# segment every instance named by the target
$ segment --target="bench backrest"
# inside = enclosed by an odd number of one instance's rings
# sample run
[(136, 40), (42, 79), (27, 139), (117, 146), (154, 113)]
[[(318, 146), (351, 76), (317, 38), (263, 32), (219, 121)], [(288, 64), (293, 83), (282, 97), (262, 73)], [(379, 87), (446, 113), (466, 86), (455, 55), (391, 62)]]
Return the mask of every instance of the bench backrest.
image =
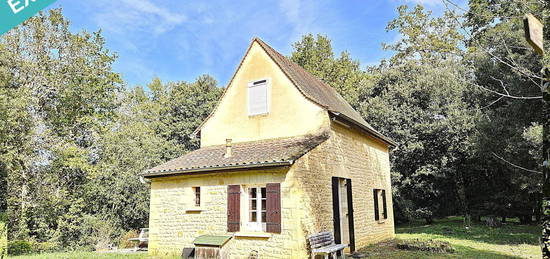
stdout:
[(334, 238), (332, 232), (322, 232), (308, 236), (308, 241), (312, 249), (319, 248), (327, 246), (334, 244)]
[(141, 239), (146, 239), (148, 238), (148, 234), (149, 230), (148, 228), (142, 228), (140, 232), (139, 237)]

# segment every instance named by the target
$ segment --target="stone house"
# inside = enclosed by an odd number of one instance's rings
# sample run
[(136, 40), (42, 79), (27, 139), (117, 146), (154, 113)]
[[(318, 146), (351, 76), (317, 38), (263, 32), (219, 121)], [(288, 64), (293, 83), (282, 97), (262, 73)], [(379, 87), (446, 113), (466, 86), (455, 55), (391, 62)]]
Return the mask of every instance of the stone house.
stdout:
[(348, 253), (374, 243), (394, 237), (394, 226), (388, 149), (395, 144), (374, 129), (332, 88), (283, 56), (259, 39), (254, 39), (214, 111), (194, 133), (200, 138), (201, 148), (144, 172), (142, 179), (150, 184), (149, 253), (154, 255), (181, 254), (184, 248), (192, 248), (196, 239), (205, 235), (225, 237), (223, 247), (223, 258), (305, 258), (310, 256), (306, 236), (323, 231), (333, 231), (337, 243), (348, 244)]

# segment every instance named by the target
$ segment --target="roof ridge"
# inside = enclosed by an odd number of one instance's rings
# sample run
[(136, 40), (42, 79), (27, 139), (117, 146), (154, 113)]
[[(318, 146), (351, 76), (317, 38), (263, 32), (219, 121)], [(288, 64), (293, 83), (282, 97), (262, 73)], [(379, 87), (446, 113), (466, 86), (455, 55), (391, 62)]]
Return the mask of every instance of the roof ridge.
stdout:
[[(280, 137), (265, 139), (252, 140), (248, 141), (236, 142), (232, 142), (233, 146), (259, 143), (274, 142), (283, 141), (298, 140), (311, 139), (319, 137), (323, 137), (327, 134), (323, 132), (319, 134), (308, 134), (295, 136), (285, 137)], [(199, 149), (208, 148), (222, 147), (226, 145), (227, 144), (215, 144), (217, 145), (212, 145), (199, 148)]]
[[(298, 64), (283, 55), (259, 38), (253, 39), (258, 42), (267, 53), (273, 60), (297, 87), (302, 94), (307, 98), (329, 110), (330, 110), (345, 114), (356, 121), (356, 122), (373, 129), (371, 125), (366, 122), (362, 117), (333, 87), (314, 75)], [(297, 76), (304, 76), (314, 80), (317, 86), (331, 93), (320, 93), (324, 98), (328, 99), (334, 97), (338, 103), (332, 103), (332, 105), (343, 105), (347, 111), (340, 110), (336, 107), (331, 107), (330, 100), (318, 100), (323, 98), (315, 97), (308, 93), (304, 89), (311, 86), (299, 83), (291, 71), (287, 71), (287, 68), (280, 63), (285, 62), (290, 65), (289, 69), (293, 69), (300, 74), (302, 74)], [(273, 57), (272, 55), (276, 55), (278, 58)], [(322, 102), (324, 101), (329, 103)]]

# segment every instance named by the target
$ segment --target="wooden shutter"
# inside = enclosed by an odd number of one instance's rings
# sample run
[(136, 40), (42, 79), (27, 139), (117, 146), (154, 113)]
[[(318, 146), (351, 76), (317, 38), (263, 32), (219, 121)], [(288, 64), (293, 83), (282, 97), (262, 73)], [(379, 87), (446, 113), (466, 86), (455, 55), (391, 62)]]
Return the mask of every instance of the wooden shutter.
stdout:
[(228, 232), (236, 232), (240, 230), (240, 185), (228, 185), (228, 193), (227, 214), (228, 212), (227, 219), (227, 226)]
[(349, 222), (348, 220), (349, 230), (349, 239), (350, 245), (349, 243), (350, 248), (350, 252), (355, 252), (355, 246), (354, 225), (354, 218), (353, 201), (352, 188), (352, 184), (351, 179), (346, 179), (347, 196), (348, 216)]
[(384, 190), (382, 190), (383, 207), (383, 218), (386, 219), (387, 219), (387, 212), (386, 195), (386, 191)]
[(249, 115), (253, 115), (262, 114), (268, 113), (268, 92), (267, 81), (263, 80), (263, 82), (258, 82), (250, 84), (248, 90)]
[(377, 189), (373, 189), (373, 194), (374, 206), (375, 220), (378, 221), (379, 219), (379, 212), (378, 195), (378, 190)]
[(270, 183), (266, 185), (266, 194), (267, 198), (266, 203), (266, 213), (267, 211), (266, 220), (266, 232), (273, 233), (281, 233), (281, 200), (280, 183)]
[(334, 235), (334, 239), (336, 244), (340, 244), (342, 243), (341, 236), (341, 226), (339, 196), (339, 178), (337, 177), (332, 177), (332, 189), (333, 211), (333, 217)]

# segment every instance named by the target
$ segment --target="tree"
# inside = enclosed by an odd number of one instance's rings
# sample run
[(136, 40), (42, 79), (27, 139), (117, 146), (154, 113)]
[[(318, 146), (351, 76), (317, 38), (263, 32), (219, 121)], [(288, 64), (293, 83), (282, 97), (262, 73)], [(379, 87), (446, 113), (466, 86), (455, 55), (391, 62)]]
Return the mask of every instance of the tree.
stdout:
[(360, 100), (365, 98), (364, 93), (364, 88), (367, 82), (368, 74), (361, 70), (359, 61), (353, 60), (347, 51), (343, 51), (339, 57), (335, 57), (332, 48), (330, 40), (325, 36), (319, 35), (315, 38), (311, 33), (302, 37), (301, 41), (294, 43), (294, 49), (290, 58), (292, 60), (320, 79), (327, 83), (335, 89), (355, 108), (359, 108)]
[[(392, 153), (392, 169), (393, 183), (396, 188), (397, 210), (403, 212), (409, 211), (416, 216), (420, 216), (430, 222), (433, 216), (456, 212), (456, 209), (445, 205), (454, 203), (458, 199), (466, 208), (463, 179), (463, 163), (470, 157), (472, 145), (469, 138), (475, 127), (475, 123), (479, 115), (474, 105), (466, 101), (472, 92), (468, 86), (472, 79), (468, 75), (468, 67), (463, 61), (463, 52), (460, 46), (462, 35), (456, 32), (456, 24), (446, 17), (434, 18), (420, 6), (409, 12), (408, 8), (403, 6), (399, 8), (399, 17), (389, 24), (388, 30), (398, 30), (403, 36), (396, 44), (385, 45), (386, 49), (394, 51), (395, 55), (390, 59), (366, 72), (359, 69), (359, 63), (355, 61), (354, 66), (345, 66), (335, 69), (337, 61), (333, 56), (329, 40), (319, 35), (316, 40), (310, 35), (306, 36), (299, 42), (295, 44), (292, 60), (303, 66), (309, 71), (328, 82), (339, 91), (344, 98), (360, 111), (367, 121), (385, 134), (396, 140), (399, 145)], [(334, 74), (350, 75), (361, 79), (349, 85)], [(456, 195), (460, 191), (463, 195)]]
[[(16, 162), (8, 165), (9, 191), (8, 195), (10, 239), (22, 239), (33, 238), (41, 242), (45, 241), (58, 242), (62, 245), (67, 245), (64, 240), (54, 238), (64, 222), (61, 215), (71, 212), (78, 216), (83, 213), (77, 205), (83, 189), (90, 176), (94, 174), (97, 161), (98, 140), (105, 130), (105, 126), (113, 120), (113, 114), (117, 106), (116, 97), (122, 86), (119, 75), (112, 71), (111, 66), (116, 57), (106, 49), (100, 32), (90, 34), (86, 32), (74, 33), (69, 32), (69, 22), (63, 17), (61, 10), (55, 9), (45, 13), (38, 14), (4, 35), (0, 40), (6, 51), (13, 54), (4, 61), (8, 64), (4, 67), (11, 78), (10, 85), (16, 90), (10, 95), (16, 94), (20, 97), (16, 106), (10, 101), (7, 110), (30, 122), (16, 122), (20, 126), (21, 138), (1, 138), (9, 146), (19, 148), (11, 158)], [(18, 141), (26, 141), (19, 145)]]
[[(478, 173), (472, 175), (471, 182), (476, 184), (471, 186), (472, 199), (476, 204), (477, 214), (493, 214), (519, 217), (522, 222), (530, 222), (534, 213), (540, 219), (540, 182), (542, 178), (539, 155), (532, 151), (534, 135), (542, 133), (539, 125), (543, 123), (540, 89), (540, 82), (538, 72), (541, 68), (540, 60), (525, 41), (522, 20), (524, 14), (530, 12), (539, 15), (542, 9), (540, 4), (517, 1), (486, 1), (470, 0), (469, 9), (465, 14), (463, 29), (469, 33), (466, 45), (468, 52), (467, 60), (471, 64), (475, 78), (474, 86), (484, 92), (476, 97), (483, 109), (483, 115), (477, 127), (476, 140), (476, 156), (480, 163), (475, 169)], [(527, 131), (530, 136), (525, 135)]]

